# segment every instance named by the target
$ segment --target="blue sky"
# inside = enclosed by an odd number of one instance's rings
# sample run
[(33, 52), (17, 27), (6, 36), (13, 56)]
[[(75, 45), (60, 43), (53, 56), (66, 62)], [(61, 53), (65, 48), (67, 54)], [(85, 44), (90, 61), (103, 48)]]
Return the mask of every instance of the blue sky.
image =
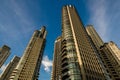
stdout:
[(11, 47), (11, 52), (10, 56), (7, 60), (6, 62), (1, 69), (2, 70), (3, 70), (8, 62), (12, 59), (14, 55), (21, 56), (22, 56), (23, 53), (34, 31), (34, 30), (39, 29), (44, 25), (47, 29), (47, 41), (44, 53), (42, 64), (41, 66), (39, 80), (50, 80), (52, 65), (52, 60), (54, 49), (54, 42), (56, 38), (60, 35), (61, 35), (61, 14), (62, 6), (67, 4), (71, 4), (75, 6), (81, 18), (84, 25), (92, 24), (101, 37), (105, 42), (114, 41), (120, 48), (120, 38), (119, 34), (120, 30), (120, 4), (120, 0), (98, 0), (100, 1), (96, 0), (0, 0), (0, 46), (6, 44)]

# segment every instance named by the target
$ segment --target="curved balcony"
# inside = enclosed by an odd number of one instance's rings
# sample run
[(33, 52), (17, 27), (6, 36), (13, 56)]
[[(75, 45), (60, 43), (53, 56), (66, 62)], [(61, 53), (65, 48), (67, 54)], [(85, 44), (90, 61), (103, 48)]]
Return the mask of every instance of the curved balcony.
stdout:
[(66, 39), (62, 40), (62, 44), (66, 44), (66, 40), (64, 40)]
[(62, 63), (64, 63), (64, 61), (68, 61), (68, 58), (66, 56), (63, 60), (62, 58)]
[(65, 52), (61, 54), (61, 57), (63, 57), (67, 55), (67, 52)]
[(64, 60), (62, 59), (67, 58), (67, 56), (66, 54), (65, 56), (61, 57), (61, 60)]
[(62, 69), (63, 68), (68, 65), (68, 61), (63, 61), (65, 62), (61, 64)]
[(62, 74), (63, 74), (69, 71), (68, 67), (67, 69), (66, 67), (63, 71), (62, 69)]
[(67, 51), (66, 47), (65, 46), (62, 50), (62, 54), (65, 50)]
[(70, 77), (68, 72), (64, 72), (66, 73), (62, 74), (62, 80), (66, 80)]
[(65, 49), (66, 49), (66, 44), (63, 44), (61, 48), (62, 50)]

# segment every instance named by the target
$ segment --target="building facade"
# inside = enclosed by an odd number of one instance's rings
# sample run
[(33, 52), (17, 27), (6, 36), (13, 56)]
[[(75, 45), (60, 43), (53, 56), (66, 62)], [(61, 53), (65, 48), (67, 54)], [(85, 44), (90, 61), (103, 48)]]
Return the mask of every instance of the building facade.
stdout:
[(54, 45), (54, 54), (53, 58), (54, 56), (53, 60), (52, 73), (51, 77), (52, 75), (51, 80), (61, 80), (61, 64), (60, 66), (61, 62), (60, 63), (61, 59), (60, 61), (61, 57), (60, 58), (61, 51), (61, 43), (62, 39), (61, 41), (61, 36), (57, 38)]
[(10, 47), (6, 46), (8, 45), (3, 45), (2, 49), (1, 47), (0, 50), (0, 69), (1, 67), (4, 63), (10, 54)]
[(104, 74), (104, 70), (101, 65), (96, 52), (94, 46), (93, 46), (84, 26), (74, 6), (68, 5), (66, 6), (64, 6), (62, 10), (62, 30), (61, 45), (60, 60), (61, 68), (60, 66), (61, 75), (60, 73), (61, 79), (59, 80), (105, 80), (106, 78)]
[(98, 34), (92, 25), (88, 25), (87, 27), (86, 25), (86, 30), (88, 34), (92, 40), (95, 45), (95, 46), (97, 49), (98, 51), (100, 49), (100, 45), (101, 46), (105, 43), (103, 41)]
[(112, 50), (113, 54), (112, 53), (113, 56), (120, 65), (120, 51), (117, 45), (112, 41), (111, 40), (108, 44), (109, 48)]
[(98, 34), (92, 25), (88, 25), (87, 27), (86, 25), (86, 30), (88, 34), (95, 49), (97, 53), (97, 55), (102, 66), (104, 70), (104, 74), (105, 74), (107, 80), (111, 80), (109, 74), (106, 69), (103, 62), (102, 61), (102, 54), (100, 50), (100, 47), (103, 46), (104, 42), (103, 41)]
[(111, 41), (112, 42), (106, 43), (104, 44), (103, 40), (101, 39), (95, 30), (92, 25), (88, 25), (86, 28), (86, 30), (90, 38), (93, 43), (93, 44), (95, 47), (98, 54), (98, 58), (100, 58), (100, 61), (103, 66), (104, 72), (108, 80), (119, 80), (120, 79), (118, 75), (120, 75), (119, 72), (120, 74), (120, 51), (116, 44), (115, 43)]
[(20, 57), (15, 56), (11, 61), (6, 67), (6, 68), (2, 73), (0, 77), (0, 80), (9, 80), (10, 76), (12, 73), (14, 69), (17, 65), (20, 59)]
[(46, 34), (46, 28), (44, 27), (42, 27), (41, 30), (36, 30), (33, 35), (29, 42), (29, 43), (24, 52), (23, 56), (22, 56), (20, 61), (15, 69), (12, 74), (10, 78), (10, 80), (36, 80), (38, 79), (39, 71), (40, 67), (43, 54), (44, 46), (45, 48)]
[(104, 43), (104, 45), (100, 47), (101, 54), (102, 56), (101, 55), (102, 62), (103, 62), (106, 69), (109, 74), (109, 75), (111, 79), (112, 80), (120, 80), (120, 61), (119, 63), (118, 59), (116, 55), (118, 53), (116, 51), (118, 50), (114, 47), (116, 46), (110, 46), (114, 44), (115, 43), (111, 42), (109, 43)]

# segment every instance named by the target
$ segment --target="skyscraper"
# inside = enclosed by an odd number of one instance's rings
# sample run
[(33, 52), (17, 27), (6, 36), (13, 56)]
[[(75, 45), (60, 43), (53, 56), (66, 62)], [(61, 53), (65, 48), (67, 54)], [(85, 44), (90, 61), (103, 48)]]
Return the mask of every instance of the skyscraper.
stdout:
[(61, 62), (60, 58), (61, 60), (60, 54), (61, 56), (61, 43), (62, 39), (61, 41), (61, 36), (57, 38), (54, 45), (54, 54), (53, 58), (54, 56), (53, 62), (52, 71), (52, 75), (51, 80), (61, 80), (61, 68), (60, 65), (61, 67), (60, 63), (61, 64), (60, 60)]
[(6, 46), (8, 45), (3, 45), (2, 49), (1, 47), (0, 50), (0, 69), (1, 67), (4, 63), (10, 54), (10, 47)]
[(86, 30), (88, 34), (92, 40), (95, 45), (95, 46), (97, 49), (98, 51), (101, 45), (102, 46), (104, 43), (102, 39), (100, 37), (95, 30), (92, 25), (88, 25), (86, 28)]
[(44, 46), (45, 48), (45, 44), (46, 38), (45, 40), (46, 36), (46, 31), (45, 27), (42, 27), (41, 30), (36, 30), (33, 35), (29, 42), (29, 43), (24, 52), (23, 56), (22, 56), (20, 61), (15, 69), (12, 74), (10, 78), (10, 80), (36, 80), (38, 79), (39, 71), (40, 66), (43, 54)]
[(20, 59), (20, 57), (15, 56), (11, 61), (6, 67), (6, 68), (2, 73), (0, 77), (0, 80), (9, 80), (9, 78), (12, 72), (17, 65)]
[(105, 80), (106, 77), (104, 75), (103, 69), (97, 56), (95, 49), (92, 44), (90, 39), (88, 35), (80, 18), (77, 12), (73, 6), (69, 5), (65, 6), (64, 6), (62, 10), (62, 26), (61, 49), (60, 55), (61, 59), (60, 58), (61, 64), (60, 62), (61, 67), (60, 69), (61, 72), (60, 77), (61, 75), (61, 80)]
[(112, 42), (106, 43), (104, 45), (104, 43), (95, 30), (92, 25), (88, 25), (86, 28), (87, 31), (96, 49), (98, 53), (98, 58), (99, 56), (100, 60), (102, 63), (104, 70), (104, 71), (106, 75), (107, 77), (108, 75), (108, 79), (115, 80), (119, 80), (120, 79), (120, 75), (119, 77), (120, 74), (119, 71), (120, 73), (120, 57), (119, 59), (120, 55), (120, 51), (118, 47), (116, 47), (118, 46), (113, 43), (115, 42), (110, 41)]
[[(102, 62), (103, 62), (106, 69), (109, 74), (110, 78), (113, 80), (120, 80), (120, 62), (117, 56), (116, 57), (117, 52), (115, 52), (119, 49), (115, 48), (115, 46), (112, 46), (115, 44), (112, 42), (108, 42), (110, 43), (105, 43), (104, 45), (100, 47), (101, 54), (102, 56), (101, 55)], [(120, 55), (120, 52), (119, 53)]]
[(104, 74), (105, 74), (107, 80), (110, 80), (110, 78), (109, 74), (106, 69), (104, 63), (101, 61), (103, 60), (102, 57), (103, 56), (100, 50), (100, 47), (103, 46), (104, 42), (103, 41), (98, 34), (92, 25), (88, 25), (86, 28), (86, 30), (89, 36), (94, 47), (96, 51), (100, 62), (104, 70)]

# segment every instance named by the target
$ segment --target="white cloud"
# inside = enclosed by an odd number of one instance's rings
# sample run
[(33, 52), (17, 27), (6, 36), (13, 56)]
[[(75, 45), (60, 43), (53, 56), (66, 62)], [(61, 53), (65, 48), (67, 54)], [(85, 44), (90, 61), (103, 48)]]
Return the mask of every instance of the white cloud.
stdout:
[(3, 66), (2, 64), (2, 67), (0, 69), (0, 73), (4, 71), (6, 67), (5, 63)]
[(52, 60), (49, 59), (48, 56), (44, 56), (42, 62), (43, 67), (44, 65), (44, 69), (46, 72), (50, 72), (50, 67), (52, 67)]

